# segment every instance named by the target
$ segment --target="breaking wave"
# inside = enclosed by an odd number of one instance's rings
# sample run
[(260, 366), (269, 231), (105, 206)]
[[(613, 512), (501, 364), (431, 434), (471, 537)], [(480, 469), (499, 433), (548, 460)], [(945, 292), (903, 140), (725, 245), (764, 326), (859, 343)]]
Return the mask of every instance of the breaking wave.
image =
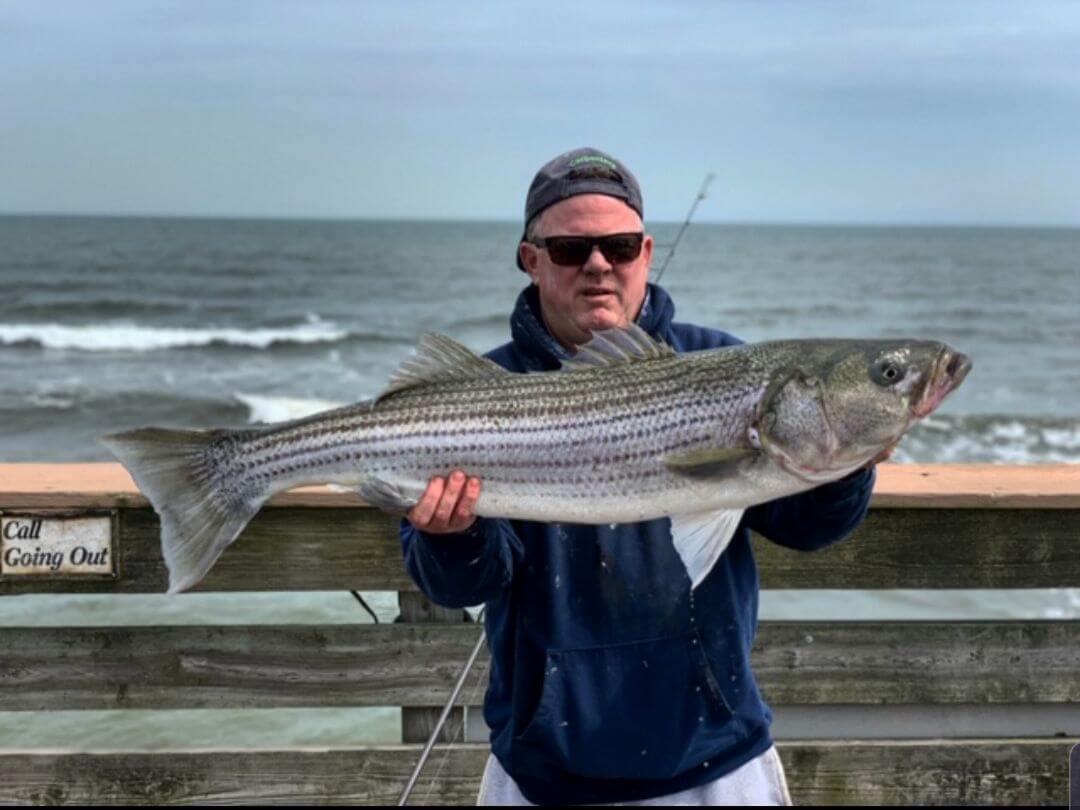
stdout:
[(317, 399), (267, 396), (252, 394), (238, 393), (233, 396), (248, 409), (248, 421), (254, 423), (263, 422), (268, 423), (300, 418), (344, 405), (344, 402)]
[(306, 322), (282, 328), (198, 328), (151, 326), (128, 323), (117, 323), (78, 325), (48, 324), (0, 324), (0, 345), (23, 346), (91, 352), (142, 352), (218, 345), (262, 349), (281, 344), (303, 344), (332, 343), (349, 337), (350, 333), (330, 322), (309, 318)]

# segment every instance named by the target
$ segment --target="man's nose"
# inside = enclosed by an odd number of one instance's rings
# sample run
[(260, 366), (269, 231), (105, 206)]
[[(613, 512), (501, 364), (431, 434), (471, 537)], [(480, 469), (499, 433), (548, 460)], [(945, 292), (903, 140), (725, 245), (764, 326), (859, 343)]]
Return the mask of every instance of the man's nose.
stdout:
[(591, 272), (598, 273), (613, 271), (613, 266), (604, 256), (598, 245), (593, 245), (592, 249), (588, 258), (582, 267), (585, 272)]

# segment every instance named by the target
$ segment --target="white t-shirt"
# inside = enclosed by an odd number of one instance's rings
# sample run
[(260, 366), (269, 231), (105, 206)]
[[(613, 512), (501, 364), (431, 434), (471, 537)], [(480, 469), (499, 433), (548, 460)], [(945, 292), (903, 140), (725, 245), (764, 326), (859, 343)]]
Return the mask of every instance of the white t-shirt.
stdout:
[[(726, 805), (761, 806), (788, 806), (792, 805), (782, 764), (776, 749), (772, 747), (735, 770), (713, 781), (697, 787), (664, 796), (633, 802), (617, 803), (622, 806), (703, 806)], [(534, 806), (523, 795), (516, 784), (494, 756), (489, 756), (482, 779), (477, 802), (478, 806)]]

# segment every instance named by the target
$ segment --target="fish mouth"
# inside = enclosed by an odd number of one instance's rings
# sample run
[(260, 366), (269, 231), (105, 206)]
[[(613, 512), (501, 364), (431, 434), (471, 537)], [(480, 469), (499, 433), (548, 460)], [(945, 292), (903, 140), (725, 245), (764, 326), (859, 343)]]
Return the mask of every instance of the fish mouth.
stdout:
[(948, 395), (958, 388), (974, 365), (969, 357), (944, 346), (936, 359), (928, 380), (920, 396), (911, 407), (912, 418), (920, 419), (932, 413)]

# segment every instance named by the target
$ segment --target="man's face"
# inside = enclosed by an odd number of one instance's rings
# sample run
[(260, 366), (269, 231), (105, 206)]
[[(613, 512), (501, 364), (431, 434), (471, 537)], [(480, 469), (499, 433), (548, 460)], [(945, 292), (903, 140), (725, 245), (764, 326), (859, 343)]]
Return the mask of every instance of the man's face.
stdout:
[[(519, 251), (526, 270), (538, 288), (544, 322), (554, 337), (567, 348), (587, 342), (591, 332), (618, 326), (627, 326), (637, 318), (645, 297), (647, 277), (653, 250), (653, 237), (646, 235), (640, 256), (632, 261), (613, 265), (603, 255), (598, 246), (594, 246), (586, 262), (579, 266), (562, 266), (552, 262), (547, 250), (522, 242)], [(536, 237), (544, 238), (558, 236), (594, 236), (643, 231), (643, 224), (639, 215), (622, 200), (602, 194), (582, 194), (560, 201), (542, 212), (538, 221)]]

